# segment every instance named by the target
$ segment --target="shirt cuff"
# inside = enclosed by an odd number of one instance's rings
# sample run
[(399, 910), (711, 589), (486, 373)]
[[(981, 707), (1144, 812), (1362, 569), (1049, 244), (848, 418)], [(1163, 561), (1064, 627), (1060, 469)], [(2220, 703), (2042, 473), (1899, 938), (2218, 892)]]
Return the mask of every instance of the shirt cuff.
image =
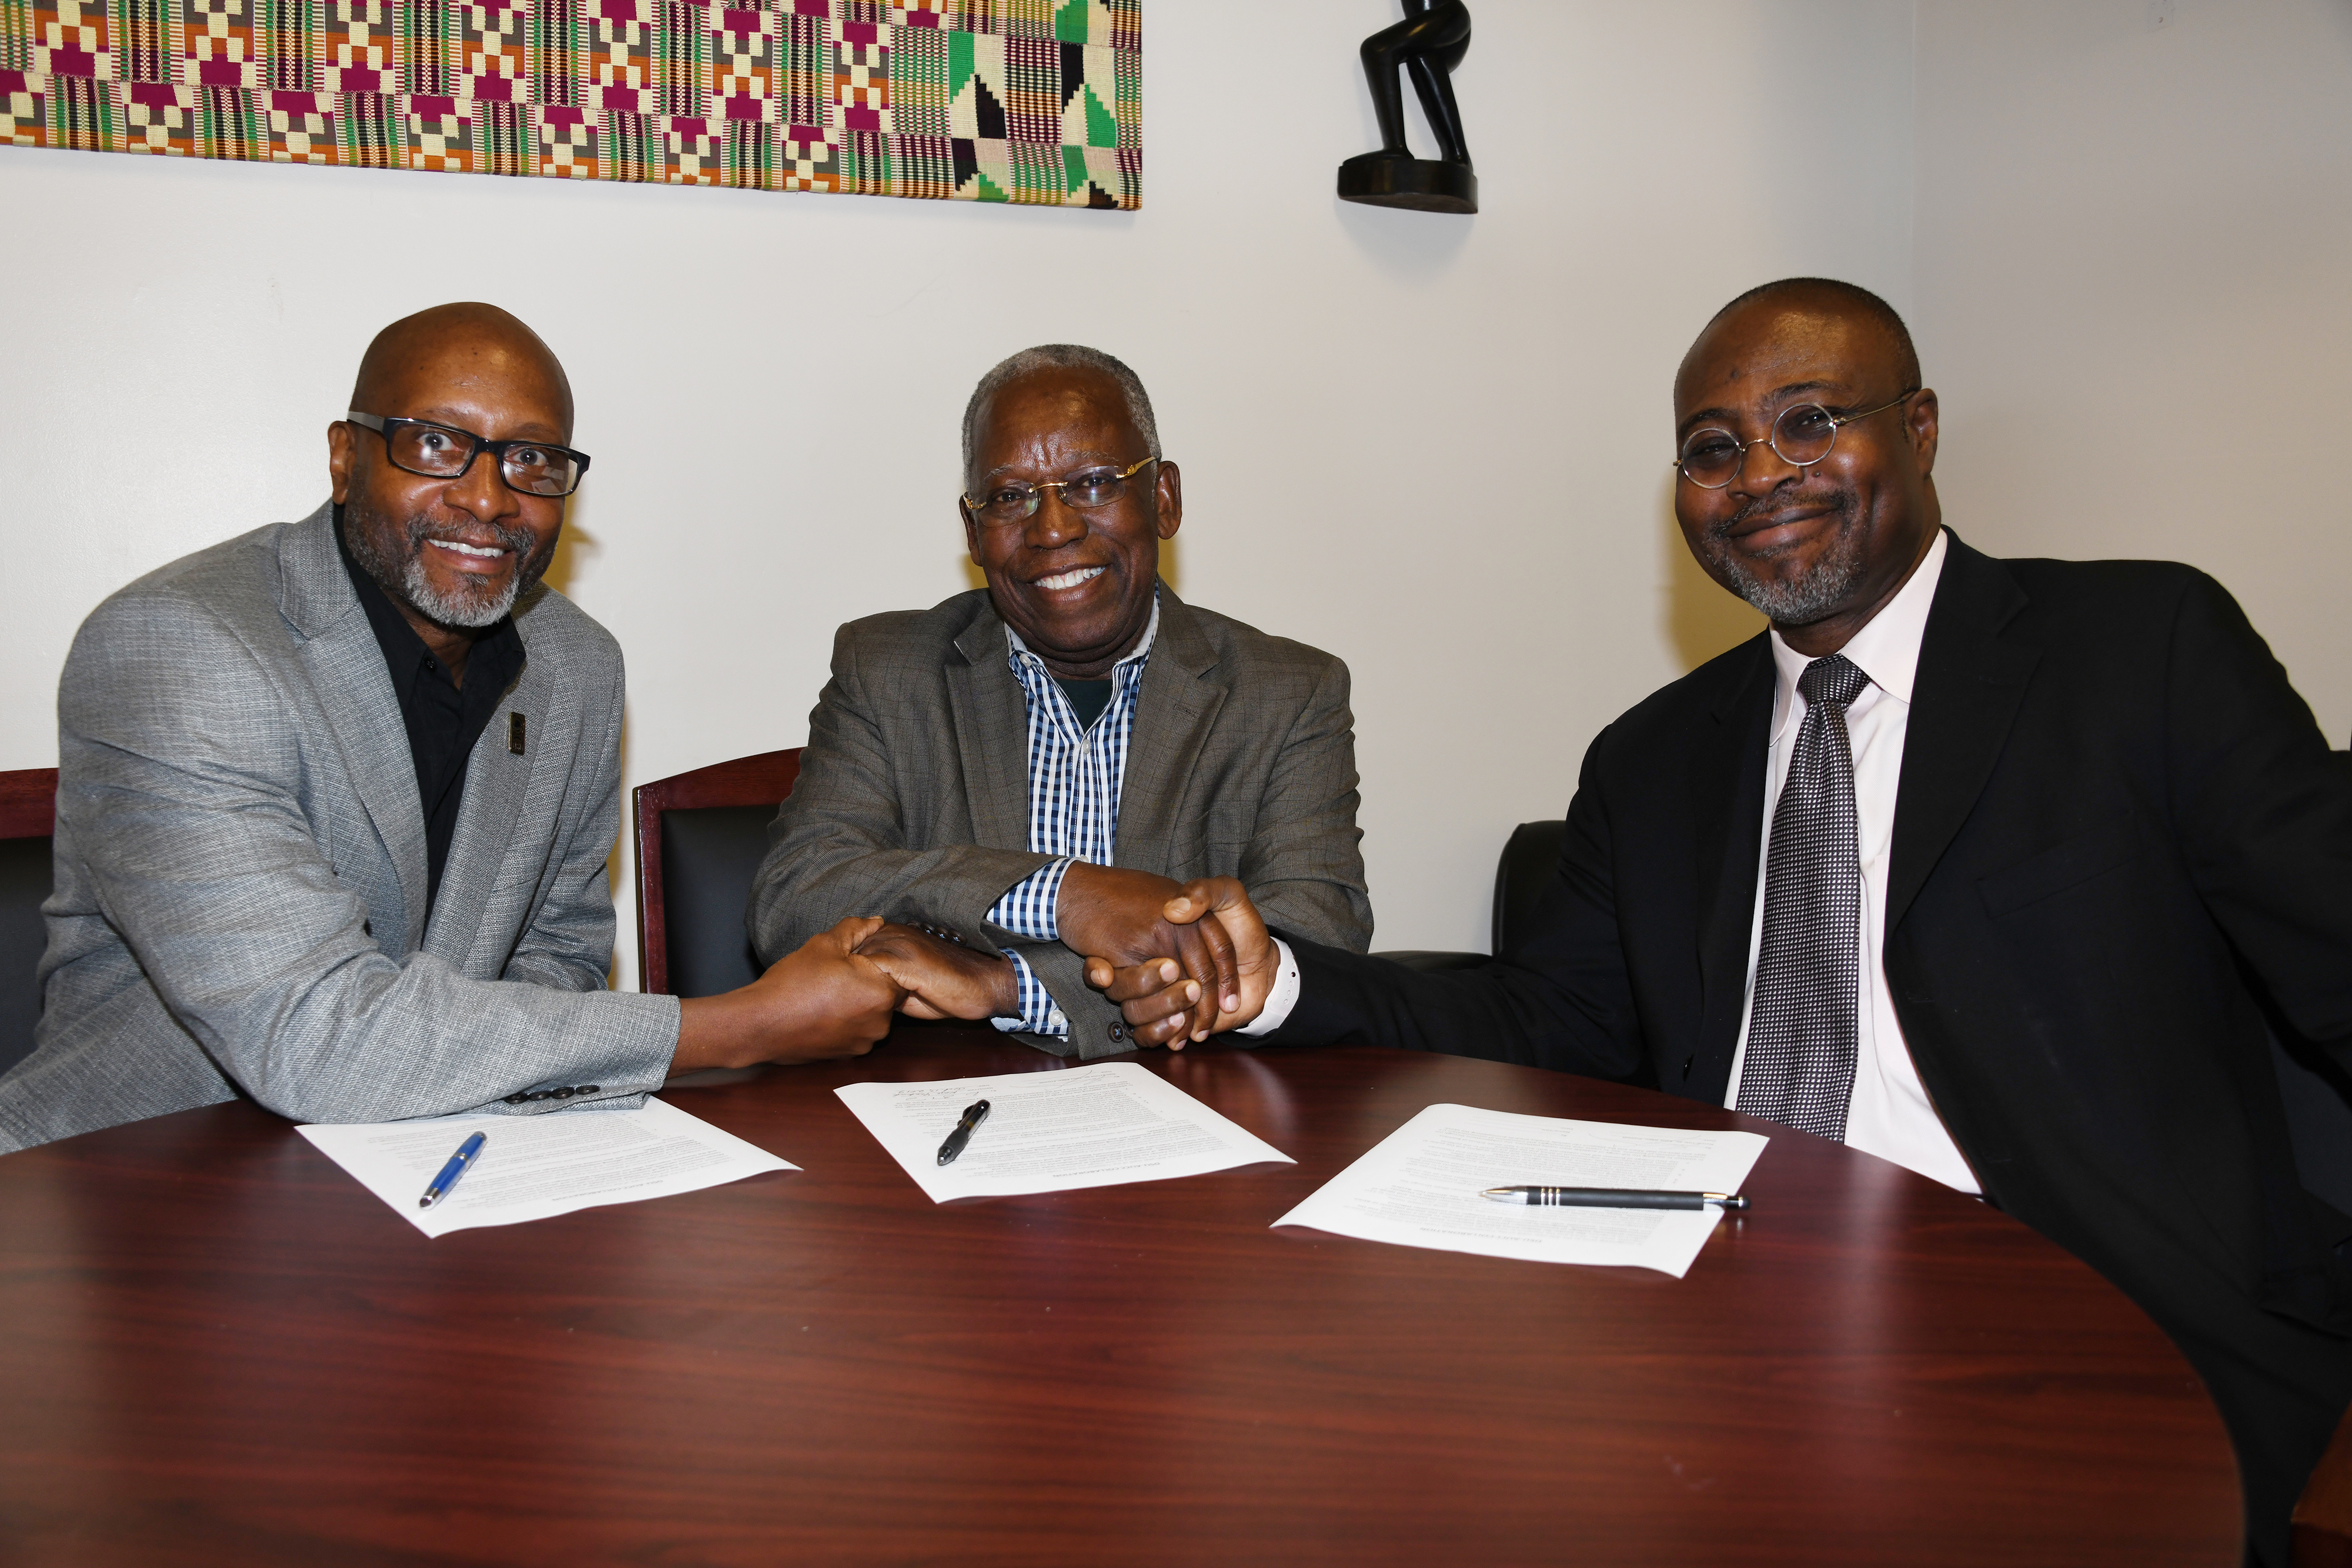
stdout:
[(1286, 1019), (1298, 999), (1301, 985), (1299, 971), (1293, 954), (1286, 942), (1276, 937), (1273, 942), (1276, 950), (1277, 976), (1259, 1016), (1249, 1024), (1241, 1027), (1234, 1032), (1250, 1037), (1262, 1036), (1280, 1028)]
[(990, 924), (1032, 941), (1059, 941), (1056, 908), (1060, 885), (1075, 857), (1064, 857), (1045, 865), (1006, 891), (985, 915)]
[(1068, 1021), (1042, 983), (1036, 977), (1024, 956), (1016, 950), (1005, 949), (1005, 955), (1014, 967), (1020, 1015), (1016, 1018), (994, 1018), (991, 1021), (997, 1030), (1007, 1032), (1029, 1032), (1048, 1036), (1066, 1038), (1069, 1032)]

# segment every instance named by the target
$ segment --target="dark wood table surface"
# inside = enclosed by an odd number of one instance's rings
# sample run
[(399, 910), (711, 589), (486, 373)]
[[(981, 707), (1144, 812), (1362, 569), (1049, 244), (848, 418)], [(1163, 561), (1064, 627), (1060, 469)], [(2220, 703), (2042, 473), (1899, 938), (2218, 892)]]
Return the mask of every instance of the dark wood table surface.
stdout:
[[(2239, 1497), (2224, 1430), (2183, 1359), (2139, 1312), (2092, 1270), (2009, 1218), (1888, 1164), (1698, 1103), (1531, 1069), (1382, 1051), (1146, 1052), (1141, 1061), (1298, 1162), (1068, 1194), (932, 1205), (831, 1093), (838, 1083), (1058, 1070), (1063, 1064), (981, 1030), (907, 1027), (868, 1059), (670, 1094), (673, 1103), (806, 1167), (701, 1192), (427, 1240), (275, 1118), (242, 1103), (184, 1113), (0, 1157), (0, 1558), (14, 1563), (2191, 1563), (2227, 1568), (2239, 1560)], [(1535, 1264), (1373, 1244), (1269, 1223), (1426, 1104), (1446, 1101), (1502, 1110), (1775, 1134), (1748, 1183), (1754, 1212), (1720, 1227), (1687, 1275)]]

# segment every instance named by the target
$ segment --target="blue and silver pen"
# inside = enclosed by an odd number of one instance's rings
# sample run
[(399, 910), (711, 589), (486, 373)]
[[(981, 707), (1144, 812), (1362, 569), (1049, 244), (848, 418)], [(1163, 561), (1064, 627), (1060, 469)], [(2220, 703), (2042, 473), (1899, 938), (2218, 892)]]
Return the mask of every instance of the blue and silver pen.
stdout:
[(419, 1203), (419, 1207), (429, 1207), (446, 1195), (474, 1162), (486, 1143), (486, 1133), (477, 1132), (467, 1138), (450, 1157), (427, 1186)]

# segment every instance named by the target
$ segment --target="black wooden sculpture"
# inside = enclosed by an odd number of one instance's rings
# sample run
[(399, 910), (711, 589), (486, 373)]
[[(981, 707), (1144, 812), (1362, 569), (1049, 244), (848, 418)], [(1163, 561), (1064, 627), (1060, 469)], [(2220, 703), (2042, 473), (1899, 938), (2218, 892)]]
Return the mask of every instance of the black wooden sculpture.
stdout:
[[(1338, 194), (1348, 201), (1426, 211), (1471, 214), (1477, 211), (1476, 183), (1449, 77), (1467, 53), (1472, 20), (1465, 0), (1402, 0), (1406, 19), (1365, 39), (1360, 51), (1384, 144), (1380, 151), (1348, 159), (1338, 169)], [(1407, 144), (1400, 70), (1408, 71), (1442, 155), (1435, 161), (1414, 159)]]

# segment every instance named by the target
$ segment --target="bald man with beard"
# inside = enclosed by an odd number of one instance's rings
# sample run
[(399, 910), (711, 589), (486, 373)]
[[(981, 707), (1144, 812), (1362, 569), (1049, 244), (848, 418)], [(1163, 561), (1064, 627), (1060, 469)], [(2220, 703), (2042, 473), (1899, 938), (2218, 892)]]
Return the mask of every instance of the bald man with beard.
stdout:
[(680, 1071), (860, 1053), (884, 1034), (905, 991), (854, 947), (881, 922), (844, 919), (732, 994), (688, 1000), (606, 990), (614, 925), (606, 862), (617, 831), (624, 665), (613, 637), (541, 580), (587, 457), (572, 447), (572, 397), (561, 363), (529, 327), (496, 307), (457, 303), (395, 321), (365, 351), (346, 415), (327, 429), (331, 498), (303, 521), (266, 527), (161, 568), (111, 596), (80, 627), (61, 677), (55, 865), (36, 1051), (0, 1080), (0, 1151), (241, 1096), (298, 1121), (370, 1122), (476, 1110), (530, 1115), (588, 1104), (632, 1104)]
[[(1293, 937), (1288, 995), (1265, 926), (1238, 885), (1194, 883), (1165, 913), (1179, 921), (1212, 909), (1234, 935), (1242, 1004), (1219, 1027), (1255, 1023), (1276, 1045), (1360, 1039), (1621, 1079), (1759, 1115), (1883, 1157), (1999, 1206), (2100, 1269), (2178, 1342), (2231, 1428), (2243, 1479), (2251, 1561), (2287, 1568), (2291, 1508), (2352, 1396), (2352, 1218), (2303, 1186), (2284, 1097), (2324, 1092), (2274, 1072), (2266, 1024), (2352, 1067), (2352, 774), (2229, 592), (2179, 563), (1989, 558), (1947, 527), (1934, 479), (1941, 415), (1902, 319), (1877, 296), (1841, 281), (1796, 277), (1736, 298), (1699, 334), (1675, 379), (1675, 515), (1706, 573), (1771, 619), (1764, 633), (1650, 695), (1591, 742), (1553, 874), (1510, 948), (1479, 969), (1423, 975)], [(1191, 1029), (1161, 975), (1090, 965), (1147, 1045)], [(2032, 1391), (2016, 1390), (2011, 1414), (2030, 1425)]]

